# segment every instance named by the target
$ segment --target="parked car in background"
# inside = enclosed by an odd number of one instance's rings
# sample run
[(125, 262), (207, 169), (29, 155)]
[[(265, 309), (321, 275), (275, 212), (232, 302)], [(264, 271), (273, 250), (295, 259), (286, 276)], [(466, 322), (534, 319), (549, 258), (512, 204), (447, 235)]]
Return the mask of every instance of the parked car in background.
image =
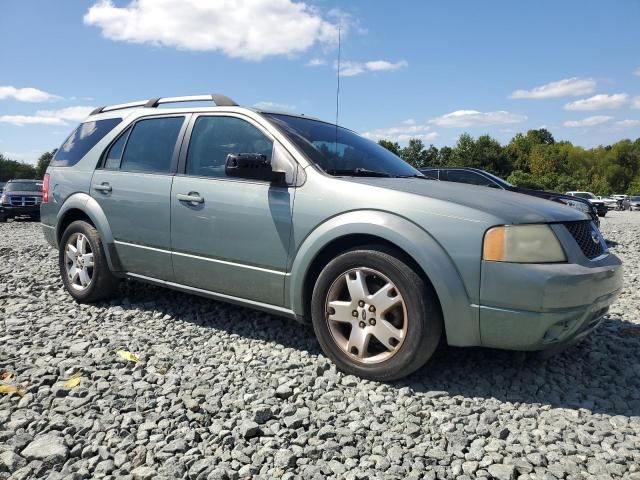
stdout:
[[(96, 109), (58, 149), (45, 173), (42, 224), (46, 240), (58, 249), (60, 274), (67, 292), (79, 302), (91, 302), (116, 294), (118, 278), (129, 278), (242, 305), (311, 323), (322, 349), (343, 371), (380, 381), (394, 380), (416, 370), (430, 358), (442, 339), (455, 346), (484, 346), (523, 350), (563, 349), (585, 337), (601, 322), (622, 287), (622, 262), (611, 252), (587, 214), (540, 198), (481, 187), (432, 181), (388, 150), (348, 129), (305, 116), (241, 107), (224, 95), (160, 98)], [(157, 108), (161, 104), (213, 100), (217, 106)]]
[(615, 194), (611, 196), (616, 200), (617, 204), (617, 210), (629, 210), (630, 208), (630, 200), (628, 195), (622, 194)]
[(608, 210), (606, 203), (602, 200), (598, 199), (593, 193), (584, 191), (570, 191), (565, 194), (574, 197), (582, 198), (588, 201), (596, 208), (598, 216), (603, 217), (605, 216)]
[(596, 225), (600, 225), (599, 217), (596, 209), (591, 203), (586, 200), (557, 193), (523, 188), (514, 186), (505, 180), (481, 169), (466, 167), (430, 167), (419, 170), (426, 176), (439, 180), (483, 186), (515, 192), (542, 198), (566, 205), (581, 211), (589, 215)]
[(34, 219), (40, 219), (40, 206), (42, 199), (42, 190), (43, 184), (42, 180), (21, 179), (9, 180), (5, 185), (3, 193), (0, 197), (0, 222), (4, 222), (8, 219), (12, 218), (25, 216)]
[(4, 190), (5, 182), (0, 182), (0, 196), (1, 196)]
[(630, 196), (629, 199), (630, 206), (630, 210), (640, 210), (640, 196)]
[(617, 202), (614, 198), (606, 196), (599, 196), (598, 194), (597, 198), (602, 201), (604, 202), (608, 209), (609, 210), (615, 210), (617, 206)]

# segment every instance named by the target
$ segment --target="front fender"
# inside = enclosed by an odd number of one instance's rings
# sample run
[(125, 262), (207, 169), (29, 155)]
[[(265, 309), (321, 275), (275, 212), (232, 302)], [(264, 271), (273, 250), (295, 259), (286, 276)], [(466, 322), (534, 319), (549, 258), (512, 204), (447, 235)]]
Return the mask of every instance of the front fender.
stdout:
[(99, 234), (103, 243), (106, 257), (109, 267), (112, 272), (117, 272), (122, 271), (121, 264), (115, 248), (114, 238), (106, 216), (97, 201), (89, 195), (85, 193), (75, 193), (66, 200), (58, 212), (56, 224), (56, 239), (59, 241), (63, 233), (61, 230), (62, 221), (67, 213), (72, 210), (79, 210), (89, 217)]
[(285, 301), (298, 316), (302, 317), (305, 311), (304, 298), (304, 283), (306, 275), (313, 261), (323, 248), (331, 242), (347, 235), (362, 234), (378, 237), (397, 246), (408, 254), (423, 270), (430, 280), (438, 296), (442, 308), (448, 344), (459, 346), (480, 345), (479, 318), (478, 309), (472, 305), (459, 272), (446, 251), (428, 232), (406, 218), (387, 212), (372, 210), (358, 210), (338, 215), (329, 219), (316, 227), (306, 236), (297, 249), (285, 287)]

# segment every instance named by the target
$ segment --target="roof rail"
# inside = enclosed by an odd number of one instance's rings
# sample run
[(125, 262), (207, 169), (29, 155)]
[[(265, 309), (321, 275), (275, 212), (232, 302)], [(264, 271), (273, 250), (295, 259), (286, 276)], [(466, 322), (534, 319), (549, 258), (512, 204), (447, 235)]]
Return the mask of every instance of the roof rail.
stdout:
[(148, 100), (138, 101), (115, 105), (98, 107), (91, 112), (90, 115), (117, 110), (137, 107), (154, 108), (158, 107), (160, 104), (171, 103), (193, 102), (204, 101), (213, 101), (216, 106), (237, 106), (238, 104), (228, 97), (221, 94), (209, 94), (207, 95), (198, 95), (174, 97), (167, 97), (153, 98)]

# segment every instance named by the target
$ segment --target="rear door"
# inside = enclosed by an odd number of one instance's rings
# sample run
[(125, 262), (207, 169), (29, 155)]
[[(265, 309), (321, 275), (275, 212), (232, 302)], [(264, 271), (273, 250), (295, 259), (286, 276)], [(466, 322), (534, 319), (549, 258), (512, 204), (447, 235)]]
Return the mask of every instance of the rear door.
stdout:
[(91, 188), (91, 195), (99, 204), (107, 217), (115, 242), (115, 248), (126, 272), (169, 281), (173, 280), (170, 249), (170, 196), (173, 177), (177, 164), (180, 143), (186, 126), (186, 115), (143, 118), (137, 121), (117, 138), (106, 151), (100, 168), (94, 172)]
[[(230, 178), (225, 175), (225, 163), (228, 153), (251, 153), (264, 154), (273, 164), (282, 165), (285, 171), (289, 170), (288, 180), (291, 185), (296, 164), (262, 127), (248, 118), (237, 115), (206, 115), (194, 116), (190, 129), (188, 147), (181, 155), (180, 170), (174, 180), (171, 198), (171, 231), (175, 276), (178, 283), (217, 293), (274, 305), (282, 306), (291, 228), (294, 187), (276, 186), (264, 181)], [(196, 202), (185, 200), (185, 195), (196, 198)]]

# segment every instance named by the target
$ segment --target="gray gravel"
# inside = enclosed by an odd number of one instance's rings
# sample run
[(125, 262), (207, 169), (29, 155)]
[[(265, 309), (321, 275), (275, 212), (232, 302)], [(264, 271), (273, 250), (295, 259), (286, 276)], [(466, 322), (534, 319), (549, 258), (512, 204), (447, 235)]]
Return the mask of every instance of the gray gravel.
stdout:
[[(409, 478), (535, 478), (552, 479), (617, 478), (640, 479), (640, 212), (612, 212), (603, 221), (605, 236), (619, 244), (611, 248), (625, 260), (625, 289), (607, 320), (590, 338), (570, 350), (545, 361), (520, 353), (481, 349), (442, 348), (425, 368), (403, 381), (385, 385), (341, 374), (320, 352), (310, 328), (260, 313), (138, 283), (124, 282), (118, 300), (91, 306), (75, 304), (64, 291), (57, 270), (56, 253), (45, 245), (38, 224), (25, 222), (0, 223), (0, 367), (14, 376), (1, 384), (24, 387), (23, 396), (0, 394), (0, 478), (187, 478), (191, 479), (284, 478), (404, 479)], [(115, 354), (122, 349), (140, 356), (135, 364)], [(63, 386), (75, 374), (82, 375), (75, 389)]]

